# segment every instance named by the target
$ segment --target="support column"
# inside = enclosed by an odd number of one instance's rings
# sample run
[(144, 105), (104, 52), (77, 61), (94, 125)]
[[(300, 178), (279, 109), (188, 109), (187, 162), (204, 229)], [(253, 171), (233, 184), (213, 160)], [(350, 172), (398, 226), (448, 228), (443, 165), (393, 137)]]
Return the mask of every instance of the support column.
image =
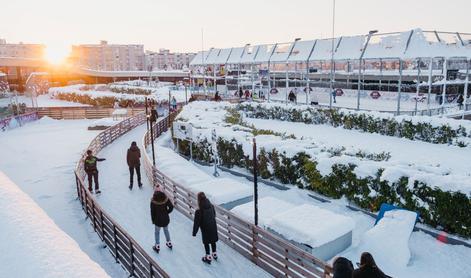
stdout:
[(400, 115), (400, 107), (402, 87), (402, 71), (403, 63), (401, 59), (399, 59), (399, 73), (398, 88), (397, 105), (397, 109), (396, 114), (399, 115)]
[(444, 82), (442, 96), (442, 101), (441, 106), (442, 110), (442, 114), (444, 114), (444, 110), (446, 97), (447, 81), (447, 60), (446, 58), (444, 59), (443, 70)]
[(360, 59), (359, 62), (358, 76), (357, 83), (358, 90), (357, 91), (357, 110), (360, 110), (360, 103), (361, 85), (361, 81), (362, 63), (362, 59)]
[(286, 76), (285, 83), (286, 90), (285, 97), (285, 102), (287, 105), (288, 101), (288, 97), (289, 91), (288, 93), (289, 87), (289, 80), (288, 67), (288, 63), (286, 63), (286, 74), (285, 78)]
[(432, 89), (432, 85), (433, 79), (432, 81), (433, 75), (433, 58), (430, 58), (429, 70), (428, 83), (428, 89), (427, 104), (427, 108), (429, 116), (431, 116), (430, 105), (431, 95)]
[(470, 60), (467, 60), (466, 63), (466, 75), (464, 87), (463, 104), (464, 105), (463, 108), (462, 119), (464, 119), (465, 113), (465, 112), (467, 109), (467, 103), (468, 97), (467, 99), (468, 92), (469, 78), (469, 74)]

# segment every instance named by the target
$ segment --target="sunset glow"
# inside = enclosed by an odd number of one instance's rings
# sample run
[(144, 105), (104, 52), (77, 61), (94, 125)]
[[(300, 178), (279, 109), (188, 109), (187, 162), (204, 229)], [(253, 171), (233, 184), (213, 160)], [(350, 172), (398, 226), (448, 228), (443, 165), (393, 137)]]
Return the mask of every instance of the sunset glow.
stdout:
[(69, 47), (65, 46), (53, 45), (47, 45), (45, 53), (45, 59), (51, 64), (56, 65), (60, 65), (65, 63), (67, 58), (70, 53), (70, 51)]

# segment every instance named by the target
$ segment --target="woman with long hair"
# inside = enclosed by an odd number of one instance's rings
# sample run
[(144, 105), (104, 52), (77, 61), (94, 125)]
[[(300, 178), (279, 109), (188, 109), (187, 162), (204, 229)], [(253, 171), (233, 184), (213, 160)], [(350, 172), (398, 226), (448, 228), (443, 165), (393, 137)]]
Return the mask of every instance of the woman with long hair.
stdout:
[(368, 252), (363, 252), (361, 255), (360, 261), (360, 265), (358, 269), (354, 270), (353, 274), (353, 278), (391, 278), (391, 277), (383, 273), (379, 267), (377, 266), (375, 261), (372, 255)]
[(160, 191), (155, 191), (152, 198), (150, 203), (152, 223), (155, 225), (155, 244), (152, 249), (158, 253), (160, 252), (160, 230), (163, 228), (166, 240), (166, 245), (169, 249), (173, 248), (170, 237), (168, 226), (170, 222), (169, 214), (173, 211), (173, 205), (169, 199), (164, 192)]
[[(211, 264), (212, 259), (216, 260), (218, 259), (216, 249), (216, 243), (218, 240), (218, 235), (216, 221), (216, 213), (214, 207), (209, 200), (208, 200), (203, 192), (199, 192), (197, 196), (198, 208), (195, 213), (193, 231), (193, 236), (197, 236), (196, 235), (199, 229), (201, 229), (202, 239), (204, 245), (205, 251), (205, 256), (202, 257), (202, 261), (206, 263)], [(211, 246), (212, 255), (210, 255), (210, 248)]]

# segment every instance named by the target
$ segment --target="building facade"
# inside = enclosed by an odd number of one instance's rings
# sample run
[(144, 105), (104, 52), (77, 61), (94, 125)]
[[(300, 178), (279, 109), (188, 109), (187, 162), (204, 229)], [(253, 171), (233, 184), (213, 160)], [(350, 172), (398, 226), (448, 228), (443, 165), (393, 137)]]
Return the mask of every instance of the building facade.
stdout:
[(160, 49), (159, 52), (146, 51), (146, 58), (147, 70), (150, 66), (155, 70), (181, 70), (188, 69), (190, 63), (194, 57), (195, 57), (196, 53), (173, 53), (169, 51), (171, 50), (165, 49)]
[(21, 42), (16, 44), (12, 43), (7, 43), (6, 39), (0, 39), (0, 57), (11, 57), (24, 58), (39, 59), (43, 59), (45, 54), (45, 45), (39, 44), (25, 44)]
[(71, 61), (77, 66), (88, 69), (104, 71), (138, 71), (145, 70), (145, 59), (144, 46), (133, 44), (128, 45), (122, 44), (108, 44), (107, 41), (101, 41), (100, 44), (88, 44), (72, 46)]

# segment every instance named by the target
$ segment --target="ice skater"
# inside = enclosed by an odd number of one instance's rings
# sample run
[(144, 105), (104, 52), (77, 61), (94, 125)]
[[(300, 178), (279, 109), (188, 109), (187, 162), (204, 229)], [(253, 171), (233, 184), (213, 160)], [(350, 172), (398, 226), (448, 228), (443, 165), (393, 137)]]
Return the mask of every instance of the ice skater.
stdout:
[(127, 163), (129, 167), (130, 177), (130, 183), (129, 188), (131, 191), (133, 187), (134, 171), (136, 172), (138, 183), (139, 188), (143, 187), (142, 186), (141, 179), (140, 166), (140, 162), (141, 154), (140, 150), (137, 146), (137, 144), (134, 140), (127, 152)]
[(391, 278), (391, 277), (383, 273), (381, 269), (377, 266), (373, 257), (370, 253), (366, 252), (365, 252), (361, 254), (361, 255), (359, 268), (354, 270), (353, 273), (353, 278)]
[(92, 179), (94, 180), (95, 186), (95, 193), (98, 194), (102, 192), (99, 189), (98, 175), (97, 162), (107, 160), (104, 158), (98, 158), (92, 155), (92, 150), (87, 150), (87, 156), (84, 161), (84, 167), (86, 174), (87, 172), (89, 187), (88, 185), (88, 190), (93, 193), (92, 186)]
[[(198, 208), (195, 213), (193, 231), (193, 236), (197, 236), (196, 235), (199, 229), (201, 229), (202, 239), (204, 245), (205, 251), (205, 256), (202, 257), (202, 261), (208, 264), (211, 264), (212, 259), (217, 260), (218, 258), (216, 248), (216, 243), (218, 240), (218, 235), (216, 221), (216, 213), (214, 207), (206, 197), (204, 193), (200, 192), (197, 196), (198, 202)], [(212, 256), (210, 253), (210, 248), (211, 246)]]
[(160, 230), (163, 229), (166, 240), (166, 245), (169, 249), (173, 248), (168, 227), (170, 220), (169, 215), (173, 210), (174, 206), (164, 192), (160, 191), (155, 191), (151, 200), (150, 206), (152, 222), (155, 226), (155, 243), (153, 247), (153, 250), (158, 253), (160, 252)]

